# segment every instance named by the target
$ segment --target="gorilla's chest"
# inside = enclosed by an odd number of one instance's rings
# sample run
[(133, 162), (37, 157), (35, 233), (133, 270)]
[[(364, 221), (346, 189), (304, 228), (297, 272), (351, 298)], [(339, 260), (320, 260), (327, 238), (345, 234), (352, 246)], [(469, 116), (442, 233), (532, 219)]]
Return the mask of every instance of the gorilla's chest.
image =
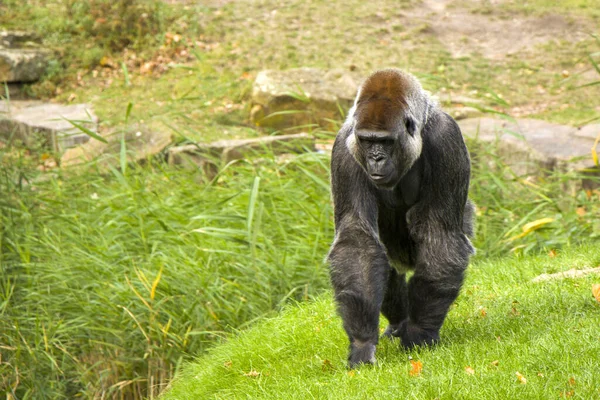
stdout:
[(406, 214), (408, 207), (402, 205), (392, 208), (381, 207), (378, 220), (379, 234), (380, 239), (385, 246), (391, 264), (402, 264), (405, 266), (410, 266), (414, 265), (414, 256), (413, 258), (415, 243), (411, 240), (406, 221)]

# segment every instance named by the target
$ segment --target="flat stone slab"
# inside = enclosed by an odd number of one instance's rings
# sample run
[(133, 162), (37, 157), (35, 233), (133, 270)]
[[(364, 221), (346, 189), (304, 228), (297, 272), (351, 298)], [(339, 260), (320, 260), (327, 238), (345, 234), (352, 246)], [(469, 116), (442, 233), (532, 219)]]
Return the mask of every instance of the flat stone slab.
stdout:
[(70, 120), (95, 132), (98, 127), (98, 119), (94, 114), (90, 105), (84, 104), (67, 105), (34, 101), (13, 101), (9, 102), (0, 102), (0, 137), (7, 139), (19, 139), (29, 146), (34, 145), (36, 141), (41, 141), (46, 145), (56, 150), (65, 149), (88, 141), (90, 137), (68, 121)]
[(332, 70), (328, 71), (312, 68), (299, 68), (284, 71), (270, 70), (261, 71), (257, 76), (253, 86), (251, 120), (255, 125), (277, 129), (295, 128), (302, 129), (303, 125), (316, 124), (328, 128), (336, 125), (331, 121), (338, 121), (344, 118), (344, 113), (353, 103), (361, 79), (343, 70)]
[(582, 170), (594, 167), (591, 150), (596, 138), (600, 133), (600, 124), (589, 125), (579, 129), (574, 127), (533, 119), (519, 119), (511, 121), (486, 117), (465, 119), (458, 122), (464, 136), (490, 142), (498, 141), (498, 149), (503, 160), (518, 173), (523, 174), (533, 173), (540, 168), (549, 169)]
[(180, 146), (169, 149), (168, 154), (168, 162), (172, 165), (191, 163), (203, 167), (209, 166), (221, 162), (229, 162), (235, 160), (244, 158), (262, 151), (267, 150), (275, 154), (294, 153), (301, 153), (306, 151), (315, 149), (315, 141), (313, 137), (305, 133), (300, 134), (269, 136), (249, 139), (233, 140), (224, 140), (211, 143), (203, 143)]
[(39, 80), (44, 73), (47, 67), (48, 60), (50, 53), (48, 50), (40, 49), (0, 49), (0, 82), (31, 82)]
[(101, 166), (110, 165), (118, 166), (120, 163), (120, 153), (123, 141), (125, 145), (126, 154), (128, 162), (144, 162), (160, 153), (172, 143), (172, 134), (168, 131), (143, 124), (134, 124), (121, 129), (107, 133), (102, 137), (108, 142), (105, 143), (95, 139), (90, 140), (85, 144), (69, 149), (62, 155), (61, 162), (61, 166), (70, 166), (88, 162), (98, 159)]

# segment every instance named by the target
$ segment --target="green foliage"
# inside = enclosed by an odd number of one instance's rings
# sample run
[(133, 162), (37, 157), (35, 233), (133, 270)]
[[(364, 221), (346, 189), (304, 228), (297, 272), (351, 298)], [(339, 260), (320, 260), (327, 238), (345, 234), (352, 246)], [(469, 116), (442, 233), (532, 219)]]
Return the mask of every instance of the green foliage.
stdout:
[[(272, 158), (257, 164), (243, 162), (222, 172), (218, 179), (209, 184), (201, 171), (178, 171), (156, 164), (119, 171), (113, 169), (109, 176), (99, 175), (93, 166), (77, 175), (50, 176), (22, 187), (10, 205), (2, 204), (2, 269), (0, 287), (0, 329), (3, 333), (0, 370), (2, 389), (20, 399), (70, 397), (77, 395), (140, 398), (157, 394), (166, 384), (185, 355), (198, 354), (215, 339), (276, 309), (287, 299), (302, 299), (328, 284), (323, 259), (331, 233), (325, 157), (309, 153), (283, 165)], [(15, 174), (7, 182), (15, 184)]]
[[(208, 354), (187, 365), (161, 399), (361, 399), (380, 398), (449, 399), (531, 399), (572, 398), (591, 399), (600, 397), (600, 377), (597, 372), (598, 330), (597, 318), (600, 306), (591, 293), (594, 276), (541, 283), (530, 282), (540, 273), (598, 265), (600, 258), (594, 245), (569, 249), (554, 259), (545, 256), (480, 260), (472, 265), (463, 290), (450, 312), (442, 331), (442, 342), (433, 348), (402, 351), (397, 341), (381, 340), (377, 352), (378, 365), (351, 371), (346, 370), (347, 340), (329, 294), (311, 302), (288, 308), (279, 316), (271, 319), (210, 350)], [(423, 368), (419, 376), (410, 376), (411, 361), (421, 361)], [(525, 378), (526, 383), (517, 379), (517, 372)]]
[[(40, 175), (27, 152), (8, 147), (1, 150), (1, 216), (0, 331), (5, 332), (0, 349), (2, 390), (20, 399), (93, 396), (141, 398), (158, 394), (187, 357), (200, 354), (211, 344), (269, 314), (291, 299), (300, 301), (329, 287), (324, 259), (333, 236), (327, 155), (308, 153), (284, 162), (269, 154), (221, 167), (220, 174), (210, 180), (201, 169), (177, 169), (155, 161), (139, 167), (125, 163), (126, 147), (113, 164), (122, 168), (102, 171), (94, 164), (77, 171), (57, 171)], [(533, 254), (561, 248), (597, 237), (598, 203), (582, 190), (559, 190), (562, 185), (574, 183), (571, 176), (555, 173), (533, 183), (511, 175), (495, 154), (494, 146), (483, 147), (469, 142), (474, 155), (472, 196), (480, 208), (477, 237), (478, 259), (509, 254), (512, 249)], [(555, 221), (510, 242), (525, 224), (546, 217)], [(498, 276), (512, 275), (513, 268), (499, 269)], [(578, 207), (586, 209), (586, 216), (577, 215)]]
[[(472, 155), (472, 177), (470, 197), (478, 204), (475, 244), (481, 257), (505, 255), (512, 252), (519, 254), (554, 249), (590, 240), (597, 240), (600, 236), (600, 191), (582, 188), (581, 183), (585, 180), (587, 186), (597, 186), (600, 181), (597, 175), (581, 172), (564, 172), (559, 169), (539, 172), (534, 177), (530, 174), (519, 175), (502, 161), (493, 145), (471, 140), (468, 145)], [(537, 228), (527, 230), (527, 225), (549, 217), (552, 221)], [(523, 162), (521, 168), (535, 168)]]

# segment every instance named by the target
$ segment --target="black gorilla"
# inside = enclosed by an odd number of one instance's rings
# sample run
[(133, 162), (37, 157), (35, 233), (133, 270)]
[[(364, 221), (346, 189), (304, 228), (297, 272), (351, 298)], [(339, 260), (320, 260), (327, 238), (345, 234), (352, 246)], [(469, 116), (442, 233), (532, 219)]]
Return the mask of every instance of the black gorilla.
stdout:
[[(374, 362), (380, 312), (390, 321), (384, 336), (399, 337), (403, 346), (428, 345), (438, 342), (440, 329), (450, 306), (459, 293), (469, 259), (474, 250), (468, 238), (473, 232), (473, 206), (467, 198), (470, 178), (470, 160), (459, 127), (423, 90), (419, 82), (411, 75), (396, 69), (377, 71), (368, 78), (359, 90), (354, 105), (336, 138), (331, 161), (331, 179), (335, 216), (335, 239), (328, 256), (335, 297), (350, 343), (349, 366)], [(405, 274), (409, 270), (415, 270), (407, 285)]]

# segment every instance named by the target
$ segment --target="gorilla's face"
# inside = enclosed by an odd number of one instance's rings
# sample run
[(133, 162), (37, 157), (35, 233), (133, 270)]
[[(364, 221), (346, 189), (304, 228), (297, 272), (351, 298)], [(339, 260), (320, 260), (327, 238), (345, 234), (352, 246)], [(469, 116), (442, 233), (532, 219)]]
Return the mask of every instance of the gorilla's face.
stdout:
[(379, 187), (387, 189), (393, 188), (407, 172), (420, 155), (421, 145), (421, 135), (414, 131), (412, 122), (405, 120), (405, 122), (391, 131), (383, 130), (355, 129), (350, 145), (353, 145), (351, 149), (355, 158), (365, 171), (372, 182)]
[(384, 131), (370, 131), (360, 130), (355, 133), (358, 149), (361, 154), (360, 161), (371, 181), (378, 186), (385, 187), (393, 187), (399, 181), (398, 172), (398, 167), (396, 164), (395, 149), (397, 146), (397, 138), (391, 133)]

